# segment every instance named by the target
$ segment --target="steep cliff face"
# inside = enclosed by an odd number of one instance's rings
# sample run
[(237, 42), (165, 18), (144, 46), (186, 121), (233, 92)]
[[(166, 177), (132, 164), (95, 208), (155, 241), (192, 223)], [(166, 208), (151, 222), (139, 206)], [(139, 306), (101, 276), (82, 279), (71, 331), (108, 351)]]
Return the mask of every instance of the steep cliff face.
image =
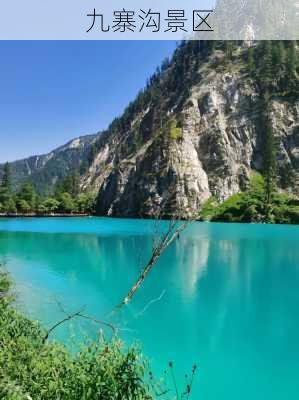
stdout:
[[(126, 129), (116, 132), (108, 132), (106, 138), (99, 144), (97, 153), (88, 171), (82, 178), (82, 187), (91, 189), (98, 192), (97, 212), (101, 215), (124, 216), (152, 216), (157, 215), (168, 216), (178, 213), (183, 216), (196, 215), (203, 201), (213, 195), (222, 200), (247, 187), (252, 170), (261, 170), (263, 159), (263, 127), (261, 123), (261, 91), (244, 66), (244, 48), (238, 48), (233, 61), (223, 62), (225, 55), (222, 51), (216, 51), (203, 62), (199, 64), (197, 73), (184, 99), (179, 96), (171, 107), (162, 99), (158, 105), (149, 105), (140, 112), (134, 114)], [(283, 171), (290, 169), (297, 174), (299, 163), (299, 99), (278, 97), (270, 101), (270, 115), (274, 134), (279, 144), (278, 158), (279, 172), (279, 185), (283, 178)], [(290, 191), (296, 192), (296, 178), (280, 184)], [(163, 114), (168, 117), (159, 120), (159, 108), (163, 109)]]
[(277, 184), (282, 189), (299, 195), (299, 111), (298, 46), (287, 43), (256, 45), (252, 57), (250, 43), (239, 44), (226, 42), (191, 41), (180, 44), (171, 61), (166, 60), (158, 71), (151, 77), (147, 86), (127, 108), (122, 117), (116, 119), (104, 133), (76, 139), (47, 155), (31, 157), (11, 164), (14, 186), (18, 187), (22, 182), (31, 179), (41, 194), (53, 191), (55, 184), (76, 171), (81, 174), (81, 191), (93, 191), (97, 196), (97, 211), (98, 215), (151, 217), (157, 215), (167, 217), (176, 214), (185, 217), (198, 215), (201, 204), (211, 196), (223, 200), (247, 187), (253, 170), (263, 171), (266, 127), (264, 122), (265, 88), (270, 91), (267, 103), (267, 113), (277, 146)]

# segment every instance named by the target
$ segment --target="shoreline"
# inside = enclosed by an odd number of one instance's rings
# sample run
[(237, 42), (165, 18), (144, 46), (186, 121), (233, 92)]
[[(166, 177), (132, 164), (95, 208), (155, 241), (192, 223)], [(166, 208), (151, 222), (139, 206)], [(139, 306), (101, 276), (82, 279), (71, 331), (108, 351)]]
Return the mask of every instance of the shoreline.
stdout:
[[(155, 219), (147, 216), (142, 217), (138, 216), (134, 217), (114, 216), (103, 215), (89, 214), (64, 214), (60, 213), (44, 214), (37, 214), (33, 213), (27, 214), (6, 214), (0, 213), (0, 220), (5, 218), (9, 219), (26, 218), (71, 218), (86, 217), (84, 218), (91, 217), (100, 217), (116, 219), (124, 219), (151, 220)], [(298, 226), (299, 224), (293, 223), (294, 224), (287, 223), (253, 222), (229, 221), (216, 221), (204, 220), (199, 218), (195, 219), (189, 221), (189, 222), (212, 223), (218, 224), (222, 224), (257, 225), (285, 226)], [(170, 221), (171, 218), (160, 217), (160, 221)], [(179, 221), (187, 221), (186, 219), (182, 219)]]
[(95, 216), (92, 214), (83, 214), (85, 213), (79, 214), (80, 213), (74, 214), (54, 213), (48, 214), (39, 214), (35, 213), (21, 214), (20, 213), (14, 214), (6, 214), (0, 213), (0, 219), (3, 218), (40, 218), (59, 217), (86, 217)]

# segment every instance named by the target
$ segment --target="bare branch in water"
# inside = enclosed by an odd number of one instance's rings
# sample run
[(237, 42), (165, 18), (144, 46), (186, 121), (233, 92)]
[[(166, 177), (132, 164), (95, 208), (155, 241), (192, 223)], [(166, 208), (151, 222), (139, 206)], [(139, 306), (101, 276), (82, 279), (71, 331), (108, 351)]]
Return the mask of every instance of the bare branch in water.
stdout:
[[(114, 337), (116, 333), (116, 328), (111, 324), (109, 323), (84, 314), (83, 315), (82, 310), (76, 312), (66, 315), (66, 317), (54, 324), (47, 332), (43, 339), (43, 343), (45, 343), (49, 337), (50, 334), (58, 327), (66, 322), (78, 317), (92, 321), (100, 325), (103, 325), (110, 328), (113, 333)], [(65, 313), (60, 303), (58, 303), (61, 308), (61, 310)], [(101, 329), (100, 332), (101, 334)]]
[(78, 311), (74, 313), (68, 315), (63, 319), (54, 324), (47, 332), (43, 339), (43, 343), (45, 343), (49, 337), (50, 334), (58, 327), (64, 323), (73, 319), (78, 316), (81, 312), (82, 311)]
[(167, 232), (161, 235), (158, 235), (158, 227), (159, 221), (157, 220), (154, 227), (156, 231), (153, 246), (152, 254), (147, 264), (144, 268), (137, 280), (128, 293), (115, 310), (119, 310), (130, 301), (136, 292), (140, 287), (149, 273), (155, 265), (161, 256), (164, 251), (169, 247), (174, 240), (180, 237), (180, 233), (187, 227), (189, 221), (181, 221), (177, 219), (173, 219), (169, 221)]
[(109, 328), (110, 328), (114, 336), (117, 332), (117, 330), (113, 324), (100, 320), (97, 319), (93, 317), (79, 313), (78, 316), (84, 319), (86, 319), (94, 322), (98, 324), (103, 325)]

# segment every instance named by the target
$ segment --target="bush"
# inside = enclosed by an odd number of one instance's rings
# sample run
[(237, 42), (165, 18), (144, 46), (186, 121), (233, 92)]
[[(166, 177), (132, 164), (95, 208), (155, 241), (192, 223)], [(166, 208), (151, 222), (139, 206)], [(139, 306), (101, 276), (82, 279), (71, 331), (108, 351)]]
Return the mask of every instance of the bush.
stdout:
[(168, 131), (169, 138), (173, 140), (179, 140), (183, 138), (183, 133), (182, 128), (177, 126), (177, 121), (175, 120), (171, 120), (166, 126), (166, 128)]
[(146, 363), (139, 352), (134, 346), (124, 350), (120, 341), (116, 340), (109, 342), (104, 341), (92, 343), (85, 347), (77, 354), (73, 355), (64, 346), (57, 343), (42, 343), (45, 333), (38, 323), (33, 322), (22, 316), (12, 307), (12, 298), (6, 295), (10, 284), (8, 275), (0, 271), (0, 398), (4, 400), (26, 400), (31, 399), (54, 400), (58, 399), (73, 400), (94, 400), (98, 399), (113, 400), (121, 399), (148, 400), (152, 399), (150, 388), (145, 379)]
[(76, 212), (76, 205), (74, 200), (70, 194), (66, 192), (62, 193), (61, 193), (57, 200), (58, 200), (60, 204), (59, 208), (60, 212), (71, 213)]
[(299, 224), (299, 200), (293, 196), (283, 193), (274, 192), (273, 197), (270, 204), (268, 203), (266, 193), (265, 185), (263, 177), (255, 172), (251, 179), (250, 186), (248, 190), (244, 192), (235, 194), (219, 205), (214, 199), (209, 199), (202, 207), (200, 215), (203, 220), (210, 220), (218, 222), (258, 222), (284, 224)]
[(91, 194), (87, 194), (83, 193), (83, 194), (78, 195), (76, 199), (76, 203), (78, 212), (85, 213), (89, 213), (94, 211), (95, 197), (95, 196)]
[(20, 199), (19, 201), (18, 199), (17, 205), (17, 209), (21, 212), (26, 214), (26, 213), (30, 212), (31, 208), (27, 201), (22, 199)]
[(212, 219), (216, 214), (219, 206), (219, 204), (215, 198), (213, 197), (211, 197), (202, 204), (200, 212), (200, 216), (203, 221), (208, 221)]
[(52, 198), (48, 197), (50, 198), (46, 198), (39, 206), (39, 212), (44, 213), (53, 213), (58, 210), (59, 206), (59, 201), (55, 200), (57, 199)]

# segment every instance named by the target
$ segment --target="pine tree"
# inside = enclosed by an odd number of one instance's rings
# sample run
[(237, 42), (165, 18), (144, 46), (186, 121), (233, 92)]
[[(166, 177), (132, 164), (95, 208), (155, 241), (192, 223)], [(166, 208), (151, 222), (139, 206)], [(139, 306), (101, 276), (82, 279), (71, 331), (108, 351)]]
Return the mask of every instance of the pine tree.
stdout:
[(79, 174), (76, 170), (74, 173), (65, 177), (62, 181), (57, 184), (55, 192), (57, 196), (61, 194), (62, 193), (68, 193), (72, 195), (73, 196), (77, 196), (80, 191), (80, 176)]
[(9, 213), (15, 213), (16, 211), (15, 203), (14, 198), (12, 194), (11, 187), (11, 175), (9, 163), (6, 163), (4, 166), (2, 181), (0, 187), (0, 208), (2, 212)]
[(224, 47), (226, 56), (229, 61), (231, 61), (233, 53), (234, 46), (232, 41), (228, 40), (227, 39), (224, 43)]
[(278, 84), (282, 73), (285, 60), (285, 50), (283, 45), (281, 41), (278, 41), (273, 43), (272, 50), (272, 63), (273, 79), (275, 79), (278, 86)]
[(292, 90), (296, 85), (296, 72), (298, 59), (297, 61), (296, 41), (290, 41), (287, 49), (286, 62), (286, 87), (288, 90)]
[(254, 55), (254, 48), (252, 47), (251, 46), (248, 50), (247, 60), (248, 68), (250, 75), (253, 76), (255, 72), (256, 69)]
[[(23, 206), (26, 202), (28, 205), (28, 209), (31, 211), (35, 211), (37, 204), (37, 195), (33, 186), (30, 182), (26, 182), (28, 183), (23, 184), (20, 190), (17, 194), (17, 199), (18, 209), (19, 207), (22, 212), (22, 204)], [(25, 207), (27, 206), (23, 207), (23, 208), (27, 208)]]
[(276, 168), (277, 170), (276, 161), (276, 156), (277, 150), (270, 117), (269, 106), (270, 100), (270, 96), (268, 92), (266, 92), (263, 99), (262, 103), (263, 111), (264, 141), (264, 155), (263, 159), (264, 163), (263, 168), (263, 172), (265, 180), (265, 193), (266, 191), (265, 207), (268, 211), (272, 201), (273, 194), (275, 190), (276, 184)]
[(1, 186), (6, 189), (10, 192), (11, 190), (11, 173), (9, 163), (7, 163), (9, 162), (5, 163), (4, 168), (2, 180), (2, 182)]
[(271, 87), (273, 79), (273, 73), (272, 52), (272, 45), (273, 45), (271, 41), (264, 41), (262, 44), (261, 48), (261, 52), (263, 68), (261, 71), (261, 80), (263, 84), (267, 90)]
[(297, 63), (296, 44), (296, 42), (294, 41), (290, 41), (289, 44), (287, 51), (287, 59), (286, 63), (287, 73), (288, 71), (291, 76), (295, 75)]

